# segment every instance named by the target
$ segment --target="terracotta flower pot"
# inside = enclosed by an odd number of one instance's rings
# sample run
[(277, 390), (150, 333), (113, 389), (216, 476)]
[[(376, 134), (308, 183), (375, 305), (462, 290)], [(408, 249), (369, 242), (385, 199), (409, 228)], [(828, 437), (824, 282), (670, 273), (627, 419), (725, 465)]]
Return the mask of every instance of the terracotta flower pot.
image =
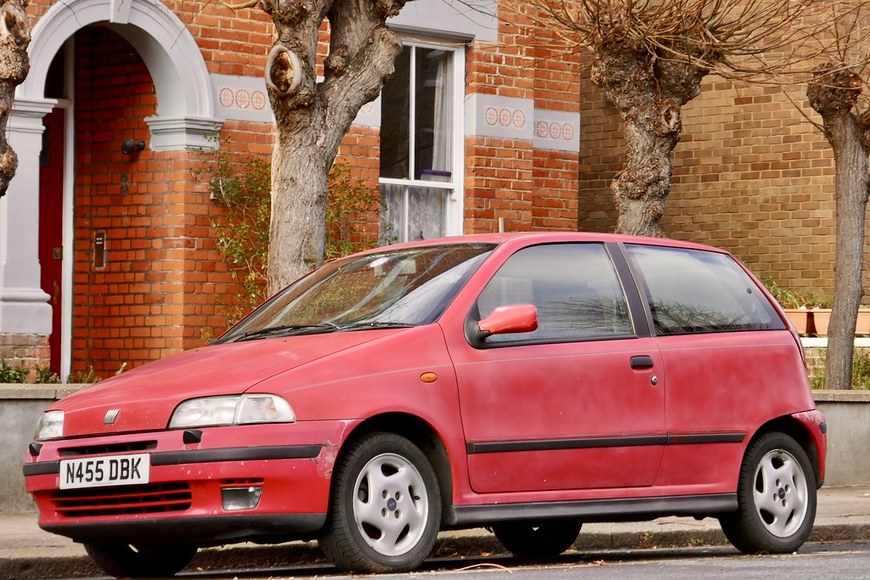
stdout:
[(804, 309), (784, 309), (785, 312), (790, 321), (795, 328), (798, 334), (802, 335), (811, 334), (812, 332), (812, 324), (813, 320), (812, 311)]
[(815, 334), (821, 336), (826, 336), (828, 332), (829, 320), (830, 322), (831, 309), (813, 309), (813, 322), (815, 330)]

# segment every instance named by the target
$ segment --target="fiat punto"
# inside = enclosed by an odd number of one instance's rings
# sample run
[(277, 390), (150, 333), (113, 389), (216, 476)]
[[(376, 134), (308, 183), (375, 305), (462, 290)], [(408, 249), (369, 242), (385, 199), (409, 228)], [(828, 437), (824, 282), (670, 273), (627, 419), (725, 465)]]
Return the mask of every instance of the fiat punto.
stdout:
[(573, 545), (584, 521), (647, 519), (670, 515), (718, 518), (729, 540), (743, 552), (790, 552), (802, 546), (811, 530), (825, 469), (826, 426), (811, 397), (800, 341), (778, 305), (745, 267), (723, 250), (671, 240), (575, 233), (531, 233), (456, 237), (375, 249), (330, 262), (282, 290), (212, 344), (128, 371), (52, 404), (43, 414), (23, 464), (26, 486), (37, 503), (41, 528), (80, 541), (105, 572), (119, 576), (166, 576), (181, 570), (200, 547), (245, 541), (274, 542), (316, 538), (326, 555), (342, 569), (368, 572), (409, 571), (426, 559), (440, 530), (488, 526), (509, 551), (521, 557), (554, 557)]

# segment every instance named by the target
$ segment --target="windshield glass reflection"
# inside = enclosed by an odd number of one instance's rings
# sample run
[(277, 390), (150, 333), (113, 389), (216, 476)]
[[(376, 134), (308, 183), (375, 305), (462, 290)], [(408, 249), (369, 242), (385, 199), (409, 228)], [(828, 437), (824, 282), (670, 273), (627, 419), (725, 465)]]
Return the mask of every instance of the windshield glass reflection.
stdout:
[(220, 338), (218, 342), (226, 342), (245, 338), (381, 327), (411, 326), (435, 322), (462, 286), (494, 247), (494, 244), (473, 244), (463, 243), (392, 250), (345, 258), (329, 263), (293, 284), (272, 298)]

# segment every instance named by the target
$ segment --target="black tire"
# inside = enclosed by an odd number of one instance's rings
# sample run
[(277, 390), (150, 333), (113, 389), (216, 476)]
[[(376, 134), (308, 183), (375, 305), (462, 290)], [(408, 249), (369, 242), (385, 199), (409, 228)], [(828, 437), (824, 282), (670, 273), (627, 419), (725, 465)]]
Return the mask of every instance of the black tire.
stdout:
[(516, 557), (526, 559), (544, 559), (555, 558), (570, 548), (578, 537), (582, 525), (581, 521), (552, 521), (539, 523), (523, 522), (514, 522), (492, 525), (493, 532), (502, 545)]
[(790, 553), (801, 547), (811, 532), (815, 517), (817, 501), (816, 477), (806, 453), (796, 441), (784, 433), (772, 432), (762, 436), (750, 445), (745, 456), (738, 481), (738, 511), (720, 516), (720, 524), (725, 535), (736, 548), (745, 553)]
[(96, 564), (108, 574), (117, 577), (146, 578), (156, 578), (173, 576), (187, 565), (198, 551), (196, 546), (184, 544), (135, 546), (127, 544), (84, 544), (86, 551)]
[(329, 518), (319, 546), (336, 566), (349, 571), (378, 573), (407, 571), (416, 568), (430, 554), (440, 528), (441, 508), (440, 490), (434, 470), (424, 454), (411, 441), (393, 433), (373, 433), (351, 443), (335, 470), (333, 477)]

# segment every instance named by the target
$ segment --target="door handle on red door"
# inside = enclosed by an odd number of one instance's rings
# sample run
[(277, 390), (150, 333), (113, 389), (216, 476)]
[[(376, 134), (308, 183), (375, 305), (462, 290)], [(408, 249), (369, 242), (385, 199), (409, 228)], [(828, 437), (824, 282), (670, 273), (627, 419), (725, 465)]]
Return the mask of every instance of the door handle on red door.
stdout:
[(654, 364), (652, 357), (645, 355), (636, 355), (631, 357), (630, 361), (630, 365), (632, 369), (643, 369), (652, 368)]

